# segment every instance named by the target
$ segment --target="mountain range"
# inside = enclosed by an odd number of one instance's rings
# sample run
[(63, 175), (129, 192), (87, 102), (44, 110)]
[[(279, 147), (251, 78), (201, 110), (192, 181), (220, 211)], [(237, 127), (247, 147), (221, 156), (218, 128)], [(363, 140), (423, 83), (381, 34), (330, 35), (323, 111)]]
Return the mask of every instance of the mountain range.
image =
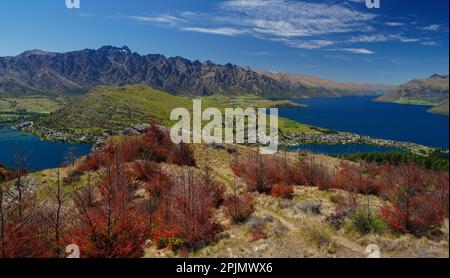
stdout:
[(342, 83), (306, 76), (265, 72), (230, 64), (221, 65), (208, 61), (203, 62), (190, 60), (180, 57), (167, 57), (157, 54), (141, 55), (132, 51), (126, 46), (120, 48), (109, 46), (105, 46), (96, 50), (88, 49), (64, 53), (47, 52), (39, 50), (32, 50), (13, 57), (0, 57), (0, 95), (13, 96), (77, 94), (83, 94), (99, 85), (123, 86), (133, 84), (141, 84), (165, 91), (175, 95), (200, 96), (215, 94), (229, 95), (252, 94), (269, 97), (302, 97), (380, 94), (392, 89), (391, 85)]

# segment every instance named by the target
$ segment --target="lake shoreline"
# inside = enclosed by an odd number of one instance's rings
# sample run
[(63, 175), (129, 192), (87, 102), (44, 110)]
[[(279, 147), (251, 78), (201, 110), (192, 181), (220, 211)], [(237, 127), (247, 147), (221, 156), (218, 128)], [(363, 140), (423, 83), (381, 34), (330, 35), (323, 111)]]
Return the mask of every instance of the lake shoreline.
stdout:
[[(305, 144), (330, 145), (349, 145), (354, 144), (376, 146), (386, 148), (402, 149), (416, 154), (425, 155), (435, 150), (448, 151), (444, 149), (422, 145), (414, 143), (382, 139), (346, 132), (329, 131), (327, 132), (321, 132), (306, 134), (280, 134), (280, 147), (292, 147)], [(123, 132), (111, 131), (106, 131), (100, 135), (87, 134), (79, 132), (59, 131), (44, 127), (37, 127), (31, 122), (27, 122), (29, 123), (16, 125), (18, 131), (30, 133), (44, 140), (52, 142), (59, 142), (79, 144), (95, 144), (100, 141), (104, 142), (109, 138), (113, 136), (123, 134)]]
[(292, 134), (284, 135), (282, 141), (282, 145), (289, 147), (293, 147), (306, 144), (325, 145), (364, 145), (405, 150), (409, 152), (418, 154), (425, 155), (436, 150), (445, 151), (449, 150), (427, 146), (409, 142), (404, 142), (382, 139), (346, 132), (337, 132), (328, 134), (327, 133), (297, 134)]
[(34, 172), (49, 169), (57, 168), (65, 164), (74, 157), (80, 157), (89, 154), (92, 148), (92, 144), (82, 144), (63, 142), (48, 141), (33, 135), (34, 134), (13, 129), (11, 125), (0, 124), (0, 164), (1, 164), (8, 168), (15, 168), (16, 161), (14, 157), (18, 155), (23, 158), (23, 162), (27, 171)]
[[(428, 113), (425, 106), (408, 105), (376, 102), (373, 97), (343, 97), (334, 99), (324, 98), (296, 99), (288, 99), (305, 105), (309, 108), (298, 109), (294, 108), (279, 110), (279, 116), (313, 126), (318, 126), (326, 129), (339, 131), (336, 136), (331, 135), (327, 138), (296, 138), (295, 143), (311, 142), (316, 143), (346, 143), (347, 139), (352, 142), (361, 141), (365, 143), (406, 148), (427, 148), (448, 150), (448, 117), (435, 114)], [(358, 135), (362, 138), (350, 138)]]

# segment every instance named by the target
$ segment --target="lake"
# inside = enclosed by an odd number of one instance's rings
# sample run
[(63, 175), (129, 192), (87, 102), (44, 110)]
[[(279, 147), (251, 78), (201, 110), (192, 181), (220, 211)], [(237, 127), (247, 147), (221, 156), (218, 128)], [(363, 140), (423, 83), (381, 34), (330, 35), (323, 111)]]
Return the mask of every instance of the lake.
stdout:
[(82, 156), (88, 154), (92, 146), (87, 144), (76, 144), (57, 142), (52, 142), (44, 141), (33, 135), (19, 132), (6, 125), (0, 125), (0, 164), (12, 169), (15, 166), (14, 155), (18, 153), (24, 156), (26, 161), (26, 169), (29, 171), (38, 171), (50, 168), (55, 168), (63, 164), (71, 161), (71, 157), (75, 156)]
[[(428, 106), (403, 105), (395, 104), (374, 102), (372, 97), (344, 97), (336, 98), (291, 99), (296, 102), (308, 105), (308, 108), (279, 108), (279, 115), (303, 123), (339, 131), (343, 131), (385, 139), (408, 142), (448, 149), (449, 131), (449, 117), (433, 114), (426, 112)], [(92, 145), (44, 141), (30, 134), (24, 134), (5, 125), (0, 125), (0, 164), (14, 169), (14, 154), (18, 152), (26, 155), (27, 169), (31, 171), (37, 171), (50, 168), (54, 168), (70, 161), (71, 153), (81, 156), (88, 154)], [(309, 144), (300, 146), (301, 149), (317, 153), (332, 154), (338, 154), (362, 152), (381, 152), (398, 151), (398, 149), (385, 148), (367, 145), (324, 145)]]
[(340, 98), (322, 98), (300, 99), (290, 99), (295, 102), (308, 105), (308, 108), (283, 108), (279, 109), (279, 115), (299, 122), (307, 124), (339, 131), (349, 132), (384, 139), (416, 143), (422, 145), (448, 149), (449, 143), (449, 117), (425, 112), (431, 107), (425, 106), (407, 105), (377, 102), (373, 101), (373, 97), (342, 97)]

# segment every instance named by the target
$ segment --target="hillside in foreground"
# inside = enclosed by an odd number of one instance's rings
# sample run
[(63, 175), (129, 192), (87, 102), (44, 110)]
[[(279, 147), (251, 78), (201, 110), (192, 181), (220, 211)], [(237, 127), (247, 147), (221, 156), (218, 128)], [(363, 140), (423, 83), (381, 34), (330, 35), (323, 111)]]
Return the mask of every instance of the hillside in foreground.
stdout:
[[(9, 248), (6, 257), (12, 254), (17, 257), (64, 257), (59, 250), (68, 244), (75, 243), (80, 246), (82, 257), (108, 258), (165, 258), (169, 257), (262, 258), (363, 258), (370, 255), (388, 258), (423, 258), (448, 257), (448, 173), (428, 171), (411, 164), (398, 166), (355, 163), (325, 156), (282, 152), (271, 156), (260, 156), (251, 148), (233, 145), (223, 148), (204, 145), (175, 146), (168, 141), (165, 128), (151, 127), (145, 137), (115, 137), (100, 149), (64, 168), (48, 170), (20, 177), (20, 182), (27, 196), (7, 207), (7, 212), (14, 217), (20, 208), (28, 212), (24, 218), (12, 217), (7, 219), (7, 225), (21, 224), (20, 236), (8, 232), (5, 242)], [(1, 184), (8, 192), (14, 192), (15, 177)], [(65, 216), (56, 230), (52, 221), (60, 213)], [(33, 241), (33, 250), (25, 248)], [(366, 248), (375, 243), (378, 249)], [(411, 204), (406, 212), (404, 202)], [(58, 200), (64, 200), (59, 207)], [(409, 195), (401, 195), (408, 190)]]
[[(401, 86), (396, 90), (391, 91), (378, 98), (377, 101), (405, 104), (410, 104), (440, 106), (443, 102), (448, 101), (449, 95), (449, 75), (438, 75), (436, 74), (426, 79), (415, 79)], [(440, 111), (446, 112), (441, 108), (436, 108)]]

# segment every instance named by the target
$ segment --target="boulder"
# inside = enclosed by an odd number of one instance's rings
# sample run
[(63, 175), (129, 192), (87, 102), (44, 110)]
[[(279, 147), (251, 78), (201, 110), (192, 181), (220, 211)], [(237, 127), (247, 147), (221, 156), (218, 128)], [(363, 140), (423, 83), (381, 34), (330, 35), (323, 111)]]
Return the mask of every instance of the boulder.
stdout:
[(129, 136), (134, 136), (141, 135), (141, 133), (136, 130), (132, 128), (127, 128), (122, 131), (122, 135)]
[(149, 124), (138, 124), (140, 125), (136, 125), (132, 127), (135, 130), (139, 133), (142, 134), (144, 134), (150, 129), (151, 125)]
[(236, 153), (236, 149), (228, 145), (221, 143), (212, 143), (207, 145), (209, 147), (218, 150), (223, 149), (221, 150), (226, 150), (228, 153), (233, 154), (231, 153)]

